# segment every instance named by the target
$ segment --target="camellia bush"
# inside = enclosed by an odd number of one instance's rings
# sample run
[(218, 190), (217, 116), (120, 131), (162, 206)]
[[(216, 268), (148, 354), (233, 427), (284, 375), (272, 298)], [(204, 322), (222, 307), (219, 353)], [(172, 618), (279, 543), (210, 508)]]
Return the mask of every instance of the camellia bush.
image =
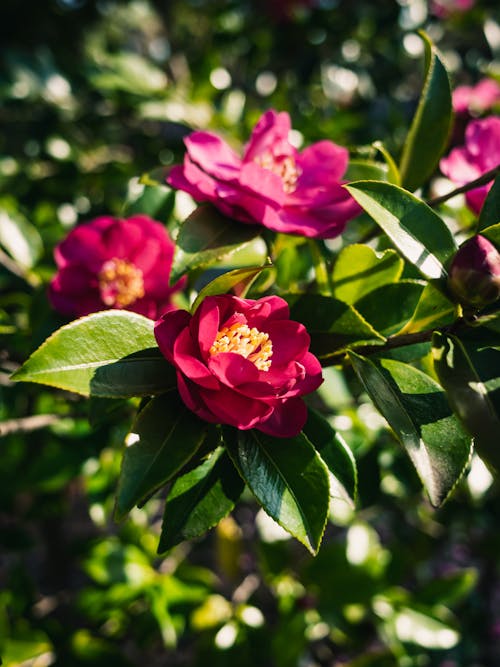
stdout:
[[(273, 649), (273, 665), (297, 665), (306, 644), (328, 640), (343, 648), (304, 664), (395, 665), (457, 664), (428, 662), (405, 645), (446, 652), (458, 643), (456, 624), (449, 609), (475, 586), (475, 570), (436, 574), (430, 565), (421, 568), (439, 589), (414, 602), (388, 572), (389, 553), (365, 524), (364, 509), (372, 502), (374, 479), (383, 473), (394, 513), (415, 503), (414, 525), (425, 515), (427, 535), (437, 536), (431, 512), (463, 489), (472, 461), (493, 481), (500, 470), (500, 116), (500, 85), (490, 76), (473, 86), (453, 86), (444, 57), (426, 32), (411, 35), (420, 45), (425, 74), (407, 126), (399, 125), (399, 146), (392, 135), (348, 146), (313, 124), (293, 127), (298, 109), (265, 105), (236, 129), (226, 121), (175, 125), (177, 146), (148, 169), (129, 160), (126, 182), (134, 182), (122, 200), (87, 217), (96, 183), (88, 176), (78, 181), (80, 220), (67, 219), (64, 236), (50, 228), (51, 213), (36, 209), (50, 247), (44, 271), (36, 272), (39, 237), (35, 226), (5, 214), (0, 231), (4, 267), (37, 292), (28, 308), (30, 332), (14, 351), (19, 363), (7, 365), (11, 391), (33, 391), (32, 384), (45, 386), (31, 403), (38, 419), (49, 404), (60, 416), (76, 410), (71, 438), (105, 433), (119, 455), (108, 460), (99, 450), (84, 467), (94, 519), (106, 504), (100, 496), (113, 493), (113, 520), (84, 557), (84, 571), (100, 587), (110, 584), (115, 566), (124, 569), (108, 596), (90, 589), (79, 599), (79, 609), (110, 637), (125, 637), (146, 606), (152, 609), (165, 647), (173, 648), (185, 632), (185, 606), (193, 608), (190, 628), (215, 629), (218, 649), (252, 643), (252, 628), (263, 627), (262, 611), (247, 602), (259, 585), (247, 577), (228, 602), (201, 568), (177, 572), (184, 555), (215, 528), (226, 579), (231, 580), (231, 548), (242, 548), (235, 517), (251, 508), (261, 522), (262, 558), (276, 586), (281, 629)], [(141, 72), (142, 60), (103, 60), (97, 39), (86, 47), (100, 68), (90, 70), (96, 88), (129, 95), (127, 72), (137, 66), (134, 95), (158, 97), (163, 83)], [(22, 642), (6, 645), (9, 666), (40, 653), (55, 626), (44, 627), (42, 639), (34, 631), (23, 654), (24, 624), (12, 621)], [(60, 665), (68, 654), (86, 664), (107, 655), (82, 632), (57, 657)], [(278, 544), (292, 536), (299, 544), (299, 558), (314, 556), (294, 581)], [(346, 512), (355, 523), (343, 537), (349, 557), (331, 548), (330, 523)], [(292, 25), (313, 9), (300, 2), (273, 6), (274, 21)], [(348, 626), (367, 622), (378, 628), (354, 651)], [(93, 174), (92, 160), (114, 161), (99, 148), (81, 157), (80, 174)], [(13, 335), (11, 307), (6, 301), (0, 314), (4, 333)], [(115, 534), (121, 524), (136, 535), (123, 550)], [(54, 137), (50, 149), (59, 156), (77, 149)], [(456, 10), (436, 1), (433, 11), (438, 18)], [(287, 655), (286, 636), (296, 633), (303, 638)], [(412, 562), (401, 541), (393, 561)], [(147, 134), (158, 141), (165, 128), (152, 122)], [(200, 661), (213, 659), (208, 648), (201, 644), (196, 651)], [(360, 581), (348, 568), (368, 563)], [(120, 103), (115, 100), (103, 110), (108, 120)], [(77, 463), (62, 484), (76, 476)], [(419, 530), (407, 522), (404, 534)], [(371, 428), (362, 424), (360, 405)], [(51, 419), (32, 428), (52, 427)], [(217, 86), (226, 69), (213, 76)]]
[[(189, 194), (200, 204), (179, 227), (174, 245), (162, 225), (141, 215), (122, 220), (101, 218), (76, 227), (56, 249), (57, 271), (48, 296), (59, 312), (80, 317), (54, 332), (13, 375), (13, 380), (37, 382), (96, 398), (142, 398), (123, 459), (115, 506), (118, 519), (168, 484), (159, 553), (212, 528), (232, 510), (246, 485), (267, 514), (314, 553), (319, 550), (327, 519), (330, 494), (341, 493), (354, 502), (356, 493), (356, 462), (348, 447), (330, 424), (315, 393), (322, 382), (322, 366), (352, 367), (371, 399), (409, 455), (434, 507), (442, 504), (460, 480), (474, 448), (493, 469), (500, 464), (497, 442), (499, 420), (496, 396), (500, 318), (500, 178), (494, 182), (500, 157), (500, 118), (490, 117), (468, 124), (463, 148), (456, 147), (441, 162), (443, 172), (459, 183), (478, 219), (474, 230), (451, 229), (439, 214), (439, 206), (457, 191), (428, 202), (417, 195), (426, 187), (447, 147), (452, 124), (452, 99), (448, 76), (441, 57), (424, 34), (427, 70), (424, 88), (398, 165), (380, 143), (376, 149), (381, 159), (349, 160), (348, 150), (324, 138), (299, 152), (290, 141), (291, 122), (288, 113), (268, 110), (257, 123), (241, 157), (218, 135), (200, 130), (187, 136), (185, 161), (167, 171), (166, 184)], [(199, 290), (188, 310), (168, 303), (179, 284), (260, 239), (265, 247), (261, 263), (223, 272)], [(367, 214), (358, 238), (334, 254), (325, 242), (339, 236), (363, 211)], [(163, 190), (165, 185), (148, 180), (147, 188)]]

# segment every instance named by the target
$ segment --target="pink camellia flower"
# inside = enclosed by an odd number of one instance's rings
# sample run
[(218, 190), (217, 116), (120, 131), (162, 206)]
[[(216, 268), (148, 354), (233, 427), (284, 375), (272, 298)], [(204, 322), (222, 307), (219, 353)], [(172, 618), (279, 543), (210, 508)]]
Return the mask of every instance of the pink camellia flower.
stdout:
[(144, 215), (136, 215), (127, 219), (100, 217), (74, 228), (55, 249), (54, 255), (58, 270), (49, 286), (49, 298), (54, 308), (64, 315), (75, 317), (110, 308), (131, 310), (156, 320), (170, 305), (171, 294), (182, 287), (182, 281), (171, 287), (168, 283), (175, 246), (164, 226)]
[(307, 408), (300, 397), (315, 390), (322, 383), (322, 374), (319, 362), (309, 350), (310, 338), (304, 326), (289, 319), (289, 308), (284, 300), (276, 296), (263, 297), (257, 300), (244, 299), (229, 295), (207, 296), (193, 316), (184, 310), (167, 312), (155, 324), (155, 336), (161, 352), (177, 369), (178, 388), (185, 405), (202, 419), (214, 423), (228, 424), (243, 430), (254, 428), (276, 437), (292, 437), (300, 432), (307, 418)]
[(456, 13), (462, 13), (471, 9), (475, 4), (475, 0), (431, 0), (431, 12), (436, 16), (440, 18), (446, 18)]
[[(472, 121), (468, 124), (465, 134), (465, 145), (453, 149), (446, 158), (440, 160), (440, 170), (457, 185), (464, 185), (480, 177), (500, 164), (500, 117), (491, 116), (486, 118)], [(468, 205), (475, 213), (479, 213), (493, 182), (466, 192), (466, 201)]]
[(274, 231), (318, 238), (333, 238), (342, 233), (348, 220), (356, 216), (361, 210), (341, 184), (348, 162), (348, 150), (327, 140), (319, 141), (299, 153), (288, 140), (291, 127), (289, 113), (269, 110), (259, 120), (241, 158), (219, 137), (208, 132), (194, 132), (185, 139), (187, 151), (183, 165), (174, 166), (166, 180), (171, 186), (188, 192), (195, 200), (212, 202), (223, 214), (245, 223), (260, 224)]
[(479, 308), (494, 302), (500, 298), (500, 253), (492, 243), (482, 235), (476, 235), (461, 246), (453, 259), (449, 273), (449, 285), (459, 301)]
[(483, 78), (476, 85), (472, 86), (465, 85), (459, 86), (453, 91), (452, 98), (453, 110), (458, 114), (479, 114), (489, 110), (496, 104), (500, 102), (500, 85), (493, 79)]

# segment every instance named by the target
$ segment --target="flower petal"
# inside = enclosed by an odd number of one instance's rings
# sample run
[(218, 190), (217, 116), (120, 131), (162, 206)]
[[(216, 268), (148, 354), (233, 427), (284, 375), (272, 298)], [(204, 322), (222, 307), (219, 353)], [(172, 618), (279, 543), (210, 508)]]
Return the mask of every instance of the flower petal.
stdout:
[(307, 417), (307, 409), (305, 403), (300, 398), (293, 398), (276, 404), (272, 413), (266, 420), (262, 420), (255, 428), (271, 436), (290, 438), (299, 434), (305, 424)]
[(173, 351), (175, 342), (182, 330), (188, 327), (191, 317), (190, 313), (180, 309), (167, 312), (155, 323), (154, 330), (154, 334), (158, 345), (162, 353), (170, 363), (175, 364), (173, 356)]

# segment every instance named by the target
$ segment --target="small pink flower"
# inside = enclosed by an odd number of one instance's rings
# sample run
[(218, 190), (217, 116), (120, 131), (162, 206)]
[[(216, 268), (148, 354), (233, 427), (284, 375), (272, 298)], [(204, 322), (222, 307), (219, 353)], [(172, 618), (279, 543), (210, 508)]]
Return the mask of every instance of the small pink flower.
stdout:
[(202, 419), (214, 423), (228, 424), (244, 430), (253, 428), (277, 437), (292, 437), (300, 432), (307, 418), (307, 409), (300, 397), (315, 390), (322, 382), (321, 366), (315, 356), (309, 352), (310, 337), (302, 324), (289, 319), (289, 308), (284, 300), (274, 295), (256, 300), (242, 299), (231, 295), (207, 296), (193, 316), (183, 310), (166, 312), (155, 325), (155, 336), (160, 349), (166, 359), (176, 367), (179, 392), (185, 404)]
[[(440, 160), (440, 170), (457, 185), (464, 185), (480, 177), (500, 164), (500, 117), (491, 116), (483, 119), (471, 121), (466, 128), (465, 137), (465, 145), (453, 149), (446, 158)], [(466, 201), (468, 205), (475, 213), (479, 213), (492, 183), (473, 189), (466, 193)]]
[(166, 180), (171, 186), (188, 192), (195, 200), (212, 202), (223, 214), (245, 223), (260, 224), (274, 231), (318, 238), (334, 238), (342, 233), (348, 220), (358, 215), (361, 209), (341, 185), (348, 162), (348, 150), (329, 141), (320, 141), (299, 152), (289, 142), (291, 127), (289, 113), (269, 110), (261, 118), (255, 127), (241, 159), (220, 137), (208, 132), (194, 132), (185, 139), (187, 151), (183, 165), (174, 166)]
[(132, 310), (155, 320), (170, 306), (171, 294), (182, 288), (183, 280), (171, 288), (168, 281), (175, 247), (164, 226), (144, 215), (138, 215), (125, 219), (100, 217), (78, 226), (55, 248), (54, 255), (58, 270), (49, 286), (49, 298), (54, 308), (65, 316), (78, 317), (109, 308)]
[(489, 110), (496, 104), (500, 102), (500, 85), (493, 79), (484, 78), (478, 82), (475, 86), (466, 86), (468, 85), (458, 86), (453, 92), (452, 98), (453, 110), (458, 114), (479, 114)]
[(462, 13), (471, 9), (475, 4), (475, 0), (431, 0), (431, 12), (439, 18), (446, 18), (456, 13)]

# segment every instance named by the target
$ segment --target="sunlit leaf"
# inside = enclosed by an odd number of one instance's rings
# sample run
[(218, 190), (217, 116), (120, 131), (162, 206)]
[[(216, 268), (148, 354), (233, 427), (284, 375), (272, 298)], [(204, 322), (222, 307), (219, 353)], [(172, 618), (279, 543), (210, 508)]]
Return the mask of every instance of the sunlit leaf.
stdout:
[(284, 296), (290, 305), (291, 317), (304, 325), (311, 337), (311, 351), (321, 358), (326, 358), (340, 353), (349, 348), (370, 344), (377, 345), (385, 343), (385, 337), (379, 334), (352, 306), (333, 298), (315, 294), (293, 295), (289, 294)]
[(451, 89), (448, 75), (440, 55), (426, 34), (422, 32), (420, 34), (425, 44), (426, 75), (420, 101), (409, 131), (403, 146), (400, 167), (402, 185), (412, 192), (422, 185), (433, 173), (439, 161), (447, 146), (453, 118), (452, 111)]
[(175, 391), (152, 398), (141, 411), (132, 427), (132, 431), (138, 438), (136, 442), (125, 449), (116, 501), (116, 515), (120, 519), (137, 504), (167, 482), (190, 460), (202, 443), (206, 433), (207, 423), (200, 420), (183, 404)]
[(456, 336), (435, 332), (433, 338), (433, 350), (434, 366), (439, 379), (447, 393), (449, 402), (466, 427), (474, 437), (477, 451), (485, 461), (500, 471), (500, 450), (498, 444), (498, 435), (500, 431), (500, 406), (498, 398), (500, 391), (500, 351), (484, 349), (471, 350)]
[(176, 240), (176, 251), (171, 276), (171, 282), (175, 282), (185, 273), (196, 268), (209, 266), (228, 254), (242, 247), (256, 238), (261, 231), (259, 227), (238, 222), (225, 217), (216, 209), (209, 205), (201, 205), (183, 222)]
[(421, 282), (408, 280), (384, 285), (366, 295), (356, 303), (356, 309), (377, 331), (386, 336), (393, 335), (401, 330), (411, 319), (420, 300), (424, 287)]
[(440, 289), (446, 291), (447, 266), (457, 249), (453, 236), (444, 222), (429, 206), (407, 191), (392, 184), (374, 181), (356, 182), (345, 186), (356, 200), (377, 223), (391, 240), (394, 245), (408, 261), (416, 267), (424, 277), (435, 282)]
[(158, 552), (163, 553), (182, 541), (200, 536), (214, 526), (232, 510), (244, 487), (244, 483), (225, 451), (221, 447), (199, 466), (177, 479), (171, 488), (166, 502)]
[(397, 281), (403, 270), (404, 262), (394, 250), (388, 250), (378, 253), (368, 246), (360, 244), (353, 244), (344, 248), (339, 254), (335, 262), (332, 276), (333, 288), (333, 296), (342, 301), (349, 304), (355, 304), (358, 299), (382, 285)]
[(40, 383), (82, 394), (106, 397), (123, 397), (153, 394), (170, 389), (175, 383), (172, 367), (159, 355), (153, 332), (154, 322), (146, 317), (124, 310), (109, 310), (92, 314), (65, 325), (50, 336), (12, 376), (13, 380)]
[(329, 501), (329, 485), (327, 468), (307, 438), (302, 434), (292, 438), (274, 438), (255, 430), (243, 431), (224, 428), (224, 441), (234, 464), (264, 510), (288, 532), (302, 543), (314, 554), (319, 548), (325, 527)]
[(494, 226), (500, 226), (500, 173), (495, 179), (491, 188), (489, 191), (481, 209), (478, 224), (478, 232), (482, 233), (486, 228)]
[(203, 300), (208, 296), (223, 294), (232, 291), (232, 293), (239, 297), (244, 297), (255, 279), (261, 272), (267, 268), (266, 266), (260, 266), (256, 267), (251, 267), (229, 271), (216, 278), (209, 283), (200, 291), (191, 308), (192, 313), (194, 313)]
[(442, 388), (429, 376), (407, 364), (389, 359), (373, 361), (351, 352), (350, 356), (354, 368), (375, 405), (391, 426), (413, 463), (427, 491), (433, 505), (438, 506), (444, 502), (460, 479), (469, 460), (471, 452), (471, 438), (466, 434), (458, 420), (452, 412)]
[(357, 472), (356, 463), (352, 453), (342, 437), (330, 426), (329, 422), (316, 411), (309, 409), (308, 414), (308, 419), (303, 431), (307, 437), (321, 456), (333, 478), (333, 482), (330, 486), (330, 492), (333, 497), (338, 497), (346, 500), (351, 504), (355, 503), (357, 492)]

